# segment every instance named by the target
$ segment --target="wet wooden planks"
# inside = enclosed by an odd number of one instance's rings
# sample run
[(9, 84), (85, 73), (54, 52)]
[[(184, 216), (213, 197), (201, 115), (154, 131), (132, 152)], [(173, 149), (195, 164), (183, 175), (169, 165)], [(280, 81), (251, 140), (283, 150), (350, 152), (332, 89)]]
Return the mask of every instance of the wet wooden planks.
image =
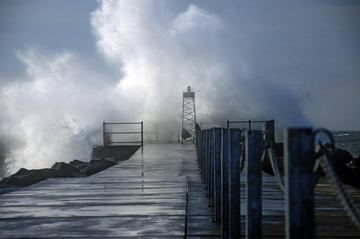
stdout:
[[(213, 209), (208, 206), (208, 200), (200, 174), (193, 145), (145, 145), (144, 154), (137, 152), (132, 158), (104, 171), (92, 176), (84, 178), (68, 178), (50, 179), (32, 186), (6, 194), (0, 195), (0, 238), (30, 237), (37, 238), (110, 238), (136, 237), (157, 238), (183, 238), (185, 230), (185, 212), (186, 201), (185, 192), (187, 175), (189, 180), (189, 199), (187, 224), (188, 238), (220, 238), (220, 225), (213, 222)], [(352, 223), (336, 199), (336, 195), (326, 179), (321, 178), (316, 188), (316, 228), (317, 238), (360, 238), (360, 232)], [(273, 177), (263, 173), (263, 238), (284, 238), (284, 196)], [(246, 178), (243, 172), (241, 178), (242, 225), (244, 237), (245, 210), (245, 188)], [(360, 190), (347, 185), (358, 206), (360, 204)]]
[[(315, 208), (315, 223), (316, 238), (360, 238), (360, 230), (355, 227), (351, 221), (350, 217), (345, 212), (337, 200), (336, 195), (331, 186), (326, 178), (321, 178), (318, 183), (315, 190)], [(263, 172), (263, 238), (285, 238), (285, 223), (284, 194), (277, 185), (275, 178)], [(242, 175), (241, 193), (242, 235), (245, 238), (245, 187), (246, 179), (245, 175)], [(347, 189), (350, 193), (358, 206), (360, 206), (360, 190), (351, 186), (346, 185)]]
[(139, 151), (128, 160), (90, 177), (78, 178), (66, 178), (50, 179), (29, 187), (9, 193), (0, 196), (0, 238), (26, 237), (41, 238), (109, 238), (138, 237), (155, 238), (160, 237), (183, 238), (185, 230), (186, 194), (186, 177), (188, 176), (195, 194), (191, 194), (190, 207), (195, 208), (199, 215), (190, 216), (188, 222), (189, 232), (200, 231), (203, 235), (198, 236), (217, 235), (216, 225), (211, 224), (211, 211), (207, 207), (205, 194), (201, 193), (201, 184), (196, 159), (194, 145), (168, 144), (170, 145), (146, 145), (143, 154)]

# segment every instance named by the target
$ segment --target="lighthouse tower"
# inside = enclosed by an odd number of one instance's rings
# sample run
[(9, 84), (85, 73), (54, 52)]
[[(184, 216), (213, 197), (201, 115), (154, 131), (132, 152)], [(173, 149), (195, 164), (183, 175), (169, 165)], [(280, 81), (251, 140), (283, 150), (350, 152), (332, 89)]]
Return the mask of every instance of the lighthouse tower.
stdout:
[(196, 118), (195, 105), (195, 93), (191, 91), (191, 87), (189, 85), (187, 88), (187, 92), (183, 92), (183, 101), (182, 120), (181, 139), (181, 143), (185, 143), (188, 142), (194, 143), (195, 141)]

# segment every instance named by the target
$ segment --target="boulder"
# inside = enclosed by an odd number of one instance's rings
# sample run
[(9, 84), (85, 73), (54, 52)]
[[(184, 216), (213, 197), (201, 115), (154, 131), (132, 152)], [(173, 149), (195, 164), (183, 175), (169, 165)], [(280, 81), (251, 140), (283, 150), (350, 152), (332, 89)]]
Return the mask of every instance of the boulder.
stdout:
[(57, 174), (56, 170), (52, 169), (45, 168), (43, 169), (35, 169), (29, 170), (22, 168), (19, 171), (12, 175), (3, 179), (0, 183), (0, 187), (25, 186), (31, 185), (38, 182), (42, 181), (51, 177), (53, 177)]
[(82, 170), (88, 167), (89, 165), (89, 163), (87, 162), (81, 161), (76, 159), (68, 163), (71, 165), (80, 169), (81, 170)]
[(91, 160), (89, 166), (81, 171), (81, 173), (86, 175), (87, 176), (94, 174), (99, 172), (116, 164), (118, 162), (112, 158), (105, 158), (107, 159), (103, 159), (97, 160), (98, 159)]
[(72, 177), (81, 176), (80, 169), (67, 163), (63, 162), (56, 162), (51, 168), (57, 171), (56, 177)]

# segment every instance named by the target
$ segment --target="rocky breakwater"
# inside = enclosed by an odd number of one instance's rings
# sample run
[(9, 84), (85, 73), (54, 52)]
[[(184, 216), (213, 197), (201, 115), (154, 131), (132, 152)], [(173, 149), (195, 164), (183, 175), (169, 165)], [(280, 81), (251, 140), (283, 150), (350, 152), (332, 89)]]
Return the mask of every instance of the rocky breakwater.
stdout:
[[(89, 176), (95, 174), (116, 164), (120, 161), (127, 159), (134, 153), (135, 153), (138, 147), (130, 146), (129, 147), (125, 146), (111, 149), (104, 147), (99, 146), (93, 149), (93, 153), (92, 160), (88, 162), (81, 161), (76, 159), (68, 163), (64, 162), (56, 162), (51, 168), (35, 169), (28, 169), (22, 168), (12, 175), (1, 180), (0, 183), (0, 188), (5, 188), (5, 189), (28, 186), (47, 179), (49, 178), (70, 177), (84, 177)], [(109, 157), (109, 153), (115, 155), (115, 157)]]
[(117, 163), (114, 159), (110, 158), (105, 159), (91, 160), (89, 163), (78, 160), (74, 160), (69, 163), (61, 162), (56, 162), (51, 168), (35, 169), (27, 170), (29, 169), (22, 168), (14, 174), (10, 176), (3, 179), (0, 183), (0, 187), (4, 188), (9, 187), (19, 187), (28, 186), (33, 184), (44, 180), (49, 178), (66, 177), (83, 177), (91, 175), (101, 171), (116, 164)]

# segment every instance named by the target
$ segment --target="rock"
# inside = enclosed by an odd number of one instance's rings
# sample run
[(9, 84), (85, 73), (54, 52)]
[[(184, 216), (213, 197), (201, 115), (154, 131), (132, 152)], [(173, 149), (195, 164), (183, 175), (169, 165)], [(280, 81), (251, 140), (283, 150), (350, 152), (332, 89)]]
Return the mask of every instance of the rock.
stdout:
[(56, 170), (52, 169), (45, 168), (43, 169), (37, 169), (29, 170), (22, 168), (19, 171), (12, 175), (8, 177), (3, 179), (0, 183), (0, 187), (23, 186), (27, 186), (42, 181), (51, 177), (53, 177), (57, 174)]
[(72, 177), (81, 176), (80, 169), (76, 167), (71, 165), (64, 162), (56, 162), (51, 168), (57, 171), (56, 177)]
[(80, 169), (81, 170), (82, 170), (88, 167), (89, 165), (89, 163), (87, 162), (81, 161), (76, 159), (68, 163), (71, 165)]
[(91, 160), (89, 166), (81, 171), (81, 172), (87, 176), (94, 174), (112, 166), (116, 164), (118, 162), (112, 158), (108, 158), (104, 159), (96, 160)]

